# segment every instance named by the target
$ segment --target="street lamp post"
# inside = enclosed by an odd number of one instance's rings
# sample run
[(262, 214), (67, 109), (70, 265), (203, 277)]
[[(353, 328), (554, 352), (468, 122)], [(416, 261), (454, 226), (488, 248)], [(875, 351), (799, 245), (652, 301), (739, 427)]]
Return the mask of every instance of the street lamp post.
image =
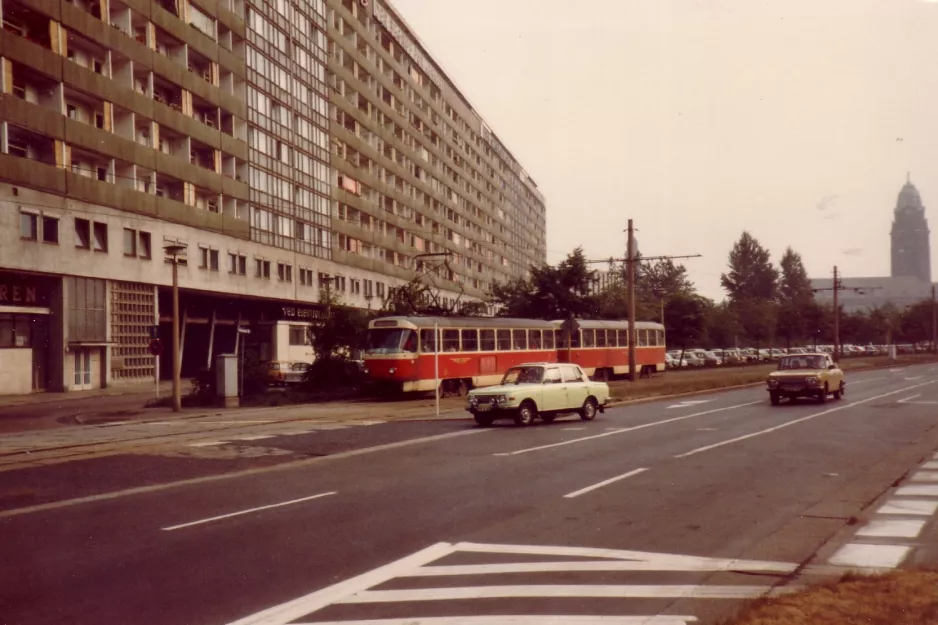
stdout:
[(172, 298), (173, 302), (172, 321), (172, 411), (181, 412), (181, 384), (180, 380), (181, 370), (179, 324), (178, 264), (181, 256), (185, 256), (187, 247), (179, 244), (169, 244), (163, 247), (167, 256), (166, 261), (172, 264)]

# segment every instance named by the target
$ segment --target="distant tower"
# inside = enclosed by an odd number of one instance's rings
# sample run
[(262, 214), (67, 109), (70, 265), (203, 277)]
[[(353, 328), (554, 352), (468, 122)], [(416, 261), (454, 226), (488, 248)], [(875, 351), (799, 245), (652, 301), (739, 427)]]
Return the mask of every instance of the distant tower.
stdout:
[(908, 178), (898, 196), (891, 233), (891, 277), (909, 276), (918, 278), (925, 282), (931, 283), (931, 272), (929, 232), (925, 211), (919, 192)]

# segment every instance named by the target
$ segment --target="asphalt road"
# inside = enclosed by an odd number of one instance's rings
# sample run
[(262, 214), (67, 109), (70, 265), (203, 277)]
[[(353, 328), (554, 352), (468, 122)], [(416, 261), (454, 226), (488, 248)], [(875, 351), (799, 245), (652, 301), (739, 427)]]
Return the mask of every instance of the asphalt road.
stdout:
[(351, 622), (378, 625), (492, 625), (496, 623), (611, 623), (615, 625), (707, 623), (731, 613), (743, 599), (830, 573), (816, 556), (850, 533), (872, 504), (938, 448), (938, 366), (928, 365), (850, 375), (846, 400), (770, 407), (764, 389), (749, 389), (614, 408), (588, 424), (573, 418), (527, 428), (475, 428), (468, 420), (319, 427), (218, 441), (166, 436), (159, 444), (83, 461), (7, 468), (0, 476), (0, 623), (266, 624)]

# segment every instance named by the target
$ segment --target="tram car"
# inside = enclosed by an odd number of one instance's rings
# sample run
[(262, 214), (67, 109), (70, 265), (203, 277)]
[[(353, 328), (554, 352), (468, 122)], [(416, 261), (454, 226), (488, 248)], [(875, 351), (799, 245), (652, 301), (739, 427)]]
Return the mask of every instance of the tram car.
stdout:
[[(506, 318), (394, 316), (372, 320), (369, 325), (368, 346), (363, 357), (369, 378), (403, 392), (432, 391), (439, 386), (443, 393), (464, 394), (471, 388), (498, 384), (506, 370), (515, 365), (530, 362), (568, 362), (578, 364), (591, 378), (603, 380), (629, 373), (628, 352), (628, 321), (578, 320), (579, 329), (571, 335), (567, 345), (561, 321), (550, 321)], [(635, 324), (636, 344), (636, 374), (646, 374), (665, 370), (665, 342), (664, 325), (638, 320)]]

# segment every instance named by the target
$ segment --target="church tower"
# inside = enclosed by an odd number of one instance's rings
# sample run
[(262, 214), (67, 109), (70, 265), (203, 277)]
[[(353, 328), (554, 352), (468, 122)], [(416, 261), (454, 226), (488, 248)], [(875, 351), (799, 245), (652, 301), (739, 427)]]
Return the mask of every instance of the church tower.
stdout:
[(931, 270), (929, 232), (925, 211), (919, 192), (909, 179), (901, 189), (894, 212), (894, 219), (891, 232), (891, 277), (909, 276), (918, 278), (926, 283), (931, 283)]

